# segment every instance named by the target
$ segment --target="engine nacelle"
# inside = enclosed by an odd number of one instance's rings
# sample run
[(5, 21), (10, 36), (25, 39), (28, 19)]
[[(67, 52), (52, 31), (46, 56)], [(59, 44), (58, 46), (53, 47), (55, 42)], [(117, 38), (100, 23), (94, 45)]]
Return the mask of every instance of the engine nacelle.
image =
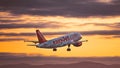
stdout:
[(77, 42), (73, 43), (74, 46), (77, 47), (82, 46), (82, 42)]

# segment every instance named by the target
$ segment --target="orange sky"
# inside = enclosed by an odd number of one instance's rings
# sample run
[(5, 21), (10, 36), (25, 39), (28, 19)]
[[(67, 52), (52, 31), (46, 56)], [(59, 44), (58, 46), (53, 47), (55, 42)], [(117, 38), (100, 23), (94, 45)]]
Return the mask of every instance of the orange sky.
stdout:
[[(77, 47), (71, 46), (72, 51), (71, 52), (67, 52), (66, 49), (67, 47), (58, 48), (58, 50), (57, 52), (53, 52), (52, 49), (43, 49), (34, 47), (30, 47), (26, 45), (29, 44), (33, 44), (31, 43), (26, 43), (22, 41), (1, 41), (0, 43), (1, 47), (0, 48), (0, 52), (21, 53), (25, 53), (30, 54), (32, 53), (45, 55), (50, 56), (65, 56), (69, 57), (74, 56), (72, 57), (87, 56), (120, 56), (120, 52), (119, 48), (120, 48), (119, 44), (120, 44), (119, 40), (120, 40), (119, 38), (113, 38), (112, 35), (83, 35), (83, 39), (87, 39), (90, 41), (86, 43), (85, 44), (84, 42), (82, 47)], [(27, 20), (30, 21), (28, 20), (32, 21), (38, 18), (43, 19), (43, 21), (48, 22), (54, 21), (55, 22), (59, 22), (57, 23), (64, 26), (57, 28), (38, 28), (43, 32), (53, 32), (70, 31), (86, 31), (101, 30), (105, 30), (103, 29), (110, 30), (114, 30), (114, 28), (103, 26), (94, 26), (93, 24), (82, 26), (81, 27), (77, 25), (83, 24), (88, 22), (89, 19), (89, 22), (93, 22), (94, 21), (100, 23), (102, 21), (104, 21), (111, 20), (110, 22), (108, 21), (108, 24), (113, 24), (115, 22), (119, 22), (118, 19), (120, 18), (119, 16), (112, 19), (113, 17), (107, 17), (102, 20), (102, 18), (90, 17), (92, 18), (73, 18), (71, 17), (70, 19), (66, 17), (47, 17), (25, 16), (21, 16), (17, 18), (19, 19), (23, 18), (23, 19), (26, 24), (26, 20), (25, 19), (28, 18)], [(32, 32), (35, 33), (35, 29), (28, 28), (24, 29), (22, 28), (18, 28), (20, 29), (6, 29), (0, 30), (2, 32), (9, 33), (13, 33), (30, 32), (28, 33)], [(31, 40), (37, 40), (36, 36), (27, 36), (29, 37), (21, 36), (10, 36), (12, 37), (4, 36), (0, 36), (2, 38), (23, 38)], [(47, 35), (45, 36), (48, 40), (53, 38), (60, 37), (57, 35), (52, 35), (52, 36)], [(69, 22), (74, 22), (75, 20), (75, 23), (70, 23), (69, 25)], [(63, 25), (66, 24), (67, 22), (67, 25)], [(83, 20), (84, 22), (84, 23), (82, 22)], [(34, 24), (36, 24), (35, 22)], [(53, 18), (55, 19), (52, 19)]]
[[(120, 37), (120, 15), (107, 15), (103, 16), (102, 12), (100, 16), (98, 12), (98, 15), (89, 15), (89, 12), (88, 15), (90, 16), (80, 16), (80, 17), (76, 15), (76, 16), (69, 15), (69, 14), (64, 16), (64, 15), (60, 14), (62, 15), (57, 14), (55, 15), (35, 15), (20, 13), (17, 16), (17, 10), (15, 14), (14, 10), (13, 12), (8, 9), (8, 11), (4, 11), (4, 6), (2, 5), (0, 5), (3, 9), (3, 11), (0, 11), (0, 52), (17, 53), (36, 54), (38, 54), (48, 56), (53, 56), (72, 57), (81, 57), (102, 56), (102, 57), (107, 56), (120, 56), (120, 41), (119, 43)], [(34, 34), (36, 29), (38, 29), (42, 32), (44, 33), (46, 32), (51, 33), (52, 31), (53, 35), (45, 35), (45, 36), (48, 40), (54, 38), (61, 36), (61, 35), (57, 35), (53, 33), (55, 32), (59, 33), (57, 34), (64, 32), (70, 32), (74, 31), (79, 32), (83, 35), (83, 39), (87, 39), (89, 41), (82, 44), (84, 45), (80, 47), (77, 47), (71, 46), (72, 51), (70, 52), (68, 52), (66, 51), (67, 47), (58, 48), (58, 50), (57, 52), (53, 52), (52, 49), (44, 49), (40, 48), (32, 47), (27, 46), (27, 44), (33, 44), (31, 43), (24, 43), (22, 39), (34, 40), (38, 40), (37, 39), (35, 35), (30, 35), (20, 34), (23, 33), (32, 33)], [(94, 0), (96, 4), (98, 2), (101, 4), (113, 5), (112, 0)], [(35, 10), (37, 11), (38, 9), (34, 8), (28, 10)], [(43, 10), (47, 11), (48, 10), (44, 8), (40, 9)], [(88, 3), (92, 3), (90, 2), (85, 2)], [(54, 9), (58, 9), (56, 8), (51, 8)], [(78, 9), (74, 10), (75, 11)], [(61, 34), (63, 35), (65, 34)], [(27, 7), (28, 9), (28, 6)], [(61, 12), (62, 14), (62, 11)]]

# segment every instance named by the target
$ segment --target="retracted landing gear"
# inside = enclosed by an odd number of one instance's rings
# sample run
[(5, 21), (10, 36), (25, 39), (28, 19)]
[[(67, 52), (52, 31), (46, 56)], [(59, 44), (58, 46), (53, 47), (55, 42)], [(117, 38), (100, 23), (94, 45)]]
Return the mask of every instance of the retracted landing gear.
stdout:
[(57, 51), (57, 49), (55, 48), (53, 48), (53, 51)]
[(70, 45), (69, 43), (67, 50), (67, 51), (71, 51), (70, 46)]

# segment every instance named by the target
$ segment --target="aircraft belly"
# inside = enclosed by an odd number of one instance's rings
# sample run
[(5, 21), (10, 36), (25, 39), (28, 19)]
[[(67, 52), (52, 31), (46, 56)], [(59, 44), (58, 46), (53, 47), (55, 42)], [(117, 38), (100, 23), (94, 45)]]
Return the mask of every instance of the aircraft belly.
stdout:
[(65, 43), (54, 44), (44, 47), (47, 48), (53, 48), (62, 47), (67, 45), (67, 41), (66, 43), (64, 42)]

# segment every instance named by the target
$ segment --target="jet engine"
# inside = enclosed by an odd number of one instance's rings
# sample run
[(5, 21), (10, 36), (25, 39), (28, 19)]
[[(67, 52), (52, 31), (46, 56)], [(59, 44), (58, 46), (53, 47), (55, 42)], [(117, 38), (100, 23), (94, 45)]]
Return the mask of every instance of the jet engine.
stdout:
[(77, 47), (82, 46), (82, 42), (77, 42), (73, 43), (73, 46)]

